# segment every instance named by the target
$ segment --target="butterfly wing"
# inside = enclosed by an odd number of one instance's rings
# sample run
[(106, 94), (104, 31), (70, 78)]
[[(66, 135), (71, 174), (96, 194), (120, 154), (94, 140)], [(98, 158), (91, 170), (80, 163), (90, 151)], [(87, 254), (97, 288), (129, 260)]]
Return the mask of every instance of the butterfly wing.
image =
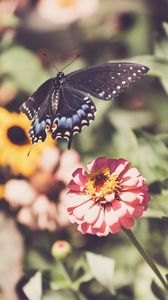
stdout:
[(33, 94), (33, 95), (28, 98), (20, 107), (20, 111), (24, 113), (31, 121), (35, 115), (35, 114), (40, 106), (46, 99), (53, 86), (53, 79), (51, 78), (43, 83)]
[(109, 100), (116, 97), (133, 83), (143, 76), (149, 70), (147, 67), (140, 64), (132, 63), (110, 63), (91, 67), (77, 71), (71, 73), (66, 76), (66, 80), (68, 84), (76, 89), (80, 90), (93, 96), (99, 99), (105, 100)]
[(95, 106), (90, 97), (85, 93), (81, 91), (71, 87), (66, 83), (60, 87), (60, 93), (59, 97), (60, 97), (58, 109), (56, 116), (53, 122), (53, 126), (52, 139), (62, 138), (66, 138), (68, 141), (68, 148), (72, 147), (71, 146), (72, 138), (74, 134), (80, 132), (84, 126), (89, 126), (90, 122), (94, 119), (94, 114), (96, 110)]
[(52, 106), (51, 102), (53, 98), (54, 100), (56, 97), (57, 90), (56, 90), (53, 85), (48, 92), (48, 93), (45, 98), (44, 98), (42, 103), (38, 108), (34, 116), (33, 121), (30, 127), (29, 134), (32, 141), (32, 143), (38, 142), (40, 140), (43, 142), (46, 138), (46, 134), (47, 130), (50, 130), (52, 126), (53, 116)]

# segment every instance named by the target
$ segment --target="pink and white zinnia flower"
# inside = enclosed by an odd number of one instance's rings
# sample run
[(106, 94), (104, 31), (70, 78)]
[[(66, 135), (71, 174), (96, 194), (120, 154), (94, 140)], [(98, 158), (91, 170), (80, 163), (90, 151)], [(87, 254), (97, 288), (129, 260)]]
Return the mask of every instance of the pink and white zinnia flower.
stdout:
[(118, 232), (123, 228), (130, 229), (134, 224), (134, 217), (139, 218), (147, 208), (147, 204), (150, 199), (147, 185), (137, 169), (131, 166), (131, 165), (127, 160), (121, 159), (108, 159), (104, 157), (101, 157), (88, 164), (88, 172), (82, 168), (78, 168), (72, 175), (73, 178), (68, 185), (69, 190), (65, 198), (65, 206), (71, 222), (78, 224), (78, 230), (84, 233), (95, 234), (99, 236), (105, 236), (109, 234)]

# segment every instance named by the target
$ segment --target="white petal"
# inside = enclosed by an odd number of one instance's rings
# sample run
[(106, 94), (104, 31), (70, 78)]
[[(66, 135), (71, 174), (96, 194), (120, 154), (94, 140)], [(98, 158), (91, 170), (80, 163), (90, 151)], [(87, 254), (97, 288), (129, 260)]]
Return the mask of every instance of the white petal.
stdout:
[(86, 213), (84, 217), (84, 221), (88, 222), (89, 223), (93, 223), (97, 218), (100, 211), (101, 207), (95, 204), (95, 205), (92, 206)]
[(90, 199), (90, 196), (88, 195), (72, 194), (67, 194), (65, 197), (65, 204), (66, 208), (71, 208), (72, 206), (72, 208), (80, 205)]
[(115, 223), (119, 221), (119, 219), (115, 214), (115, 213), (112, 208), (113, 207), (107, 207), (105, 210), (105, 221), (108, 225), (109, 226), (110, 226)]
[(100, 211), (100, 213), (96, 222), (93, 226), (93, 228), (100, 228), (104, 220), (104, 212), (102, 208)]
[(93, 202), (94, 201), (90, 200), (77, 207), (73, 210), (73, 213), (76, 218), (81, 219), (90, 208), (93, 204)]
[(135, 193), (129, 192), (124, 192), (120, 194), (120, 199), (124, 201), (131, 202), (137, 199), (137, 195)]

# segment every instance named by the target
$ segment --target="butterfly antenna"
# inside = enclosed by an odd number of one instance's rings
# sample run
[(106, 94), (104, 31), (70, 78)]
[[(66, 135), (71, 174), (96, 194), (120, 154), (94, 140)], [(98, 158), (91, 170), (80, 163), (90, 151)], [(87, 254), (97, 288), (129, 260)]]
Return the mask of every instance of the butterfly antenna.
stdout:
[(48, 60), (49, 65), (57, 70), (58, 73), (59, 71), (59, 70), (55, 65), (54, 67), (51, 59), (50, 61), (48, 55), (44, 52), (42, 52), (43, 56), (45, 56)]
[(32, 144), (29, 151), (28, 151), (27, 156), (28, 158), (33, 148), (34, 144)]
[(64, 67), (63, 68), (61, 71), (61, 72), (70, 65), (77, 59), (78, 59), (80, 55), (79, 56), (79, 52), (72, 61), (69, 62), (71, 63), (69, 63)]

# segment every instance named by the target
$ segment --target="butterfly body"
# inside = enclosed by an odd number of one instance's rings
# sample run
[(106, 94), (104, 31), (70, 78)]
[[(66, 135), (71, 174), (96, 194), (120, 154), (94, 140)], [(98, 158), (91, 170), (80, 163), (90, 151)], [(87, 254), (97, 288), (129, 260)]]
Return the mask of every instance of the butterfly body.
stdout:
[(29, 132), (32, 142), (44, 141), (46, 137), (47, 131), (51, 131), (53, 139), (64, 138), (68, 140), (68, 147), (70, 149), (73, 135), (80, 132), (84, 127), (89, 126), (90, 122), (94, 120), (95, 116), (96, 108), (91, 98), (93, 96), (101, 100), (110, 100), (116, 97), (138, 79), (148, 71), (148, 68), (142, 65), (133, 63), (110, 63), (102, 65), (90, 67), (76, 71), (66, 75), (62, 72), (58, 72), (55, 78), (49, 79), (40, 86), (35, 93), (24, 102), (21, 106), (21, 111), (26, 114), (29, 119), (33, 120)]

